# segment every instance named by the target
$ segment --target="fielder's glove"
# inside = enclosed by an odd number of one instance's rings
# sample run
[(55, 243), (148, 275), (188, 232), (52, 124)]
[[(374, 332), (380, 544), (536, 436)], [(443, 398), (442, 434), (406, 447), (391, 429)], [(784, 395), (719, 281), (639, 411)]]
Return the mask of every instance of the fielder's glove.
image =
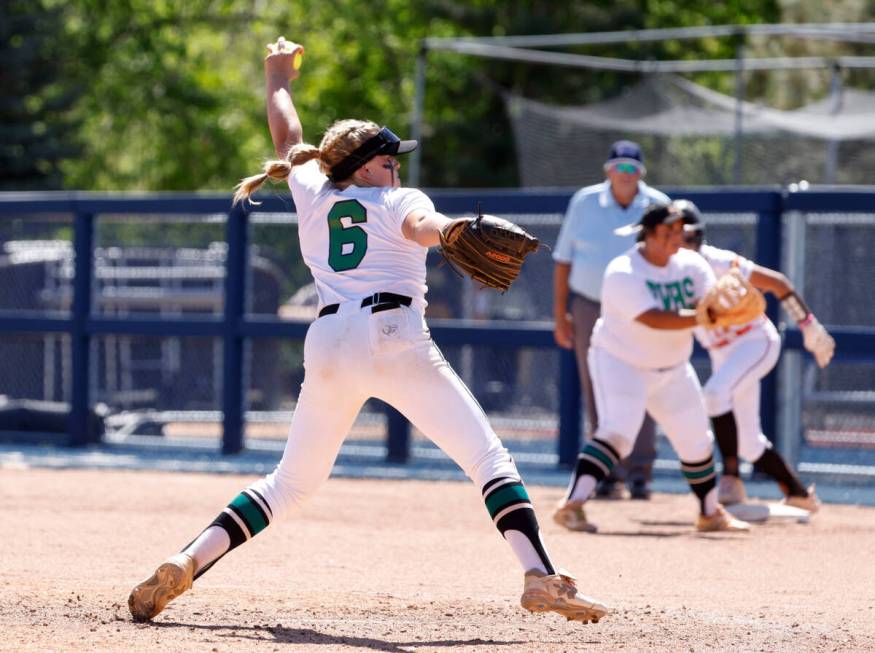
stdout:
[(809, 314), (808, 320), (799, 324), (803, 338), (803, 344), (806, 350), (810, 352), (814, 357), (817, 364), (820, 368), (825, 368), (829, 363), (833, 356), (835, 348), (835, 342), (833, 338), (813, 314)]
[(441, 252), (451, 266), (483, 284), (503, 292), (507, 290), (520, 273), (525, 257), (539, 248), (539, 240), (518, 226), (506, 220), (490, 215), (480, 215), (476, 218), (465, 218), (452, 221), (440, 232)]
[(707, 328), (714, 328), (745, 324), (763, 314), (766, 307), (765, 298), (736, 267), (720, 277), (701, 299), (696, 307), (698, 324)]

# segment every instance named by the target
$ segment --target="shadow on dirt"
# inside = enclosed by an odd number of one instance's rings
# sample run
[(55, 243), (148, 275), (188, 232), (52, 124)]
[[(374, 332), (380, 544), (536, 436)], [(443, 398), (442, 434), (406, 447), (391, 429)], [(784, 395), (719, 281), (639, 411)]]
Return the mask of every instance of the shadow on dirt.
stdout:
[(284, 644), (313, 644), (334, 647), (344, 646), (396, 653), (406, 653), (421, 647), (453, 648), (462, 646), (471, 647), (482, 647), (486, 650), (492, 650), (502, 646), (515, 646), (527, 643), (521, 640), (498, 641), (476, 638), (464, 640), (445, 640), (429, 641), (417, 640), (402, 642), (392, 642), (384, 640), (362, 637), (346, 636), (324, 633), (308, 628), (296, 628), (277, 626), (251, 626), (211, 625), (171, 622), (161, 622), (153, 625), (162, 628), (183, 628), (214, 631), (218, 637), (241, 640), (252, 640)]
[(686, 533), (673, 531), (639, 530), (632, 530), (628, 531), (618, 530), (600, 530), (594, 535), (599, 536), (620, 537), (655, 538), (672, 538), (686, 535)]

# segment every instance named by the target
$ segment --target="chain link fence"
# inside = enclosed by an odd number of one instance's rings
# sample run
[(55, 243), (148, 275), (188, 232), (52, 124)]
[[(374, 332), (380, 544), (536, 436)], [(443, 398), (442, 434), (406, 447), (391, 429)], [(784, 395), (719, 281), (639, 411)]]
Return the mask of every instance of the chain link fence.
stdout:
[[(93, 306), (95, 314), (119, 318), (140, 317), (221, 316), (224, 308), (225, 215), (125, 215), (99, 216), (95, 238)], [(104, 335), (92, 339), (91, 396), (106, 407), (109, 439), (133, 436), (221, 438), (223, 349), (220, 337)], [(875, 465), (875, 363), (869, 360), (836, 361), (826, 370), (818, 370), (810, 356), (792, 350), (783, 355), (778, 440), (805, 464)], [(875, 325), (875, 309), (868, 280), (875, 278), (875, 265), (868, 253), (875, 250), (875, 214), (796, 214), (784, 215), (784, 268), (823, 323), (859, 326)], [(544, 451), (555, 451), (561, 387), (558, 350), (528, 347), (455, 345), (444, 347), (444, 354), (484, 407), (501, 437), (539, 443)], [(74, 263), (69, 216), (26, 216), (0, 222), (0, 310), (17, 314), (70, 315)], [(290, 212), (251, 215), (247, 315), (305, 321), (314, 318), (318, 299), (298, 248), (296, 215)], [(529, 258), (520, 280), (504, 295), (480, 289), (442, 263), (439, 253), (431, 252), (428, 259), (429, 319), (550, 321), (552, 314), (552, 259), (548, 250)], [(284, 441), (303, 374), (301, 341), (254, 337), (245, 344), (246, 438)], [(0, 338), (0, 394), (8, 398), (70, 402), (70, 337), (63, 333), (12, 335)], [(757, 217), (755, 213), (705, 213), (707, 241), (755, 257)], [(386, 432), (386, 418), (380, 402), (368, 402), (350, 437), (382, 441)], [(549, 245), (555, 243), (563, 215), (559, 213), (509, 215)], [(708, 373), (707, 359), (697, 358), (694, 365), (704, 381)]]

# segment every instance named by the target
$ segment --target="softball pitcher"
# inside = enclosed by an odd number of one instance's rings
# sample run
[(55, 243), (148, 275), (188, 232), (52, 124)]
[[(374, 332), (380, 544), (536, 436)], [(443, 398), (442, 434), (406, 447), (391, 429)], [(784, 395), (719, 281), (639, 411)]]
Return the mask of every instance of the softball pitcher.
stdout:
[[(704, 387), (706, 405), (713, 429), (723, 460), (723, 472), (720, 479), (718, 495), (720, 502), (726, 504), (743, 503), (746, 499), (745, 487), (739, 476), (738, 458), (754, 463), (777, 482), (784, 496), (784, 503), (816, 512), (821, 504), (812, 485), (806, 489), (762, 432), (760, 420), (760, 380), (773, 369), (779, 357), (781, 342), (776, 327), (764, 314), (746, 324), (716, 329), (695, 328), (695, 336), (710, 355), (712, 372)], [(788, 309), (791, 315), (799, 314), (806, 348), (812, 352), (821, 368), (827, 365), (833, 354), (834, 341), (801, 300), (786, 277), (779, 272), (760, 266), (730, 250), (721, 249), (704, 243), (704, 228), (698, 208), (689, 200), (678, 200), (672, 204), (682, 215), (687, 226), (685, 232), (685, 246), (699, 253), (710, 265), (718, 278), (735, 267), (758, 289), (774, 293)]]
[(745, 531), (750, 525), (731, 516), (718, 504), (712, 442), (701, 387), (689, 361), (693, 344), (692, 328), (697, 325), (694, 305), (714, 283), (714, 274), (704, 258), (681, 247), (684, 230), (683, 217), (673, 206), (663, 203), (648, 206), (638, 224), (620, 230), (639, 233), (637, 245), (609, 263), (604, 276), (601, 314), (593, 332), (589, 361), (599, 419), (594, 437), (582, 450), (567, 492), (554, 515), (554, 521), (571, 530), (594, 532), (597, 528), (588, 521), (583, 507), (599, 481), (607, 476), (617, 461), (628, 455), (646, 412), (662, 427), (680, 459), (683, 473), (700, 504), (696, 527), (700, 531)]
[(424, 321), (427, 247), (439, 244), (442, 231), (454, 222), (436, 211), (430, 199), (419, 190), (400, 187), (398, 155), (411, 151), (418, 143), (400, 139), (388, 129), (363, 120), (342, 120), (329, 127), (318, 147), (302, 142), (302, 131), (290, 91), (290, 81), (297, 78), (302, 46), (280, 39), (269, 46), (265, 64), (269, 129), (279, 160), (266, 163), (264, 173), (242, 180), (234, 201), (245, 200), (268, 179), (287, 181), (297, 209), (302, 256), (314, 276), (319, 298), (318, 318), (309, 326), (304, 348), (305, 375), (283, 457), (274, 472), (243, 490), (196, 539), (132, 590), (128, 605), (135, 620), (150, 620), (225, 554), (255, 536), (271, 523), (292, 513), (327, 479), (342, 442), (367, 398), (376, 397), (393, 405), (458, 463), (480, 490), (490, 516), (516, 556), (525, 574), (521, 605), (532, 612), (552, 611), (581, 622), (597, 621), (608, 612), (604, 605), (579, 593), (572, 577), (557, 571), (542, 542), (535, 512), (513, 461), (490, 426), (484, 412), (434, 344)]

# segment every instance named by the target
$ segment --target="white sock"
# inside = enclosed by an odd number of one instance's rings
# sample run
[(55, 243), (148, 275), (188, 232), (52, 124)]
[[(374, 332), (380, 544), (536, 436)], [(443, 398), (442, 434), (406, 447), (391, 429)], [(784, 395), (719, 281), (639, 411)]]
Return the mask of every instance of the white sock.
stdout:
[(716, 487), (713, 487), (706, 495), (703, 502), (704, 510), (704, 514), (707, 516), (711, 516), (716, 512), (718, 503), (718, 491)]
[[(539, 555), (532, 545), (531, 541), (522, 532), (515, 530), (507, 530), (504, 534), (504, 536), (522, 566), (524, 572), (535, 569), (545, 574), (549, 573)], [(543, 540), (540, 545), (543, 547)], [(540, 532), (538, 536), (540, 540)]]
[(576, 480), (568, 498), (569, 501), (587, 501), (592, 494), (596, 486), (596, 479), (592, 476), (585, 474), (576, 479)]
[(227, 532), (223, 528), (216, 526), (210, 526), (199, 535), (193, 543), (183, 551), (192, 556), (195, 561), (196, 565), (195, 573), (216, 560), (226, 553), (230, 546), (230, 538)]

